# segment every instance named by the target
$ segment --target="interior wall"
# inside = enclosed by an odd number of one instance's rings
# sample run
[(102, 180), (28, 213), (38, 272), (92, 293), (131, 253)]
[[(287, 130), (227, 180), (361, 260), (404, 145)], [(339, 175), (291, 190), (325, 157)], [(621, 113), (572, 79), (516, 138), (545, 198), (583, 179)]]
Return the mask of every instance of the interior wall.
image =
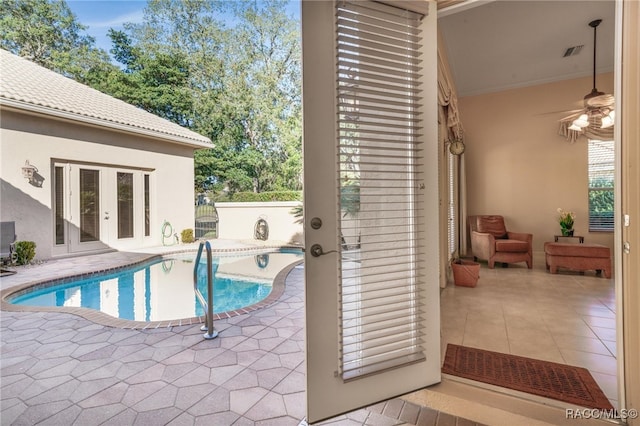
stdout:
[[(533, 233), (534, 251), (542, 252), (544, 242), (551, 241), (560, 231), (557, 208), (576, 212), (575, 234), (585, 236), (585, 243), (604, 244), (613, 249), (614, 233), (588, 232), (588, 155), (587, 140), (583, 137), (571, 144), (558, 134), (558, 119), (569, 114), (558, 112), (582, 107), (582, 97), (592, 88), (592, 77), (587, 77), (542, 85), (460, 98), (459, 103), (461, 119), (465, 129), (468, 200), (468, 215), (499, 214), (504, 216), (508, 230)], [(598, 90), (613, 94), (613, 73), (599, 74), (596, 80)]]

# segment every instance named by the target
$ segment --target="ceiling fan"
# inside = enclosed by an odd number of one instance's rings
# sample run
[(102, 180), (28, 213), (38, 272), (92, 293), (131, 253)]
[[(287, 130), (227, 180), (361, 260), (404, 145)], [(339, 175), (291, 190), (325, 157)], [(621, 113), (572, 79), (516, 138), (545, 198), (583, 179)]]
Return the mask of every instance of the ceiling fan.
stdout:
[[(597, 19), (590, 22), (588, 25), (593, 28), (594, 32), (593, 61), (593, 87), (591, 92), (584, 96), (584, 106), (582, 109), (573, 111), (573, 114), (560, 120), (561, 126), (561, 133), (570, 136), (571, 131), (579, 133), (585, 133), (598, 134), (595, 136), (600, 136), (604, 133), (612, 132), (612, 127), (615, 121), (615, 110), (614, 108), (615, 100), (613, 95), (598, 91), (596, 87), (596, 38), (597, 28), (603, 20)], [(577, 136), (574, 134), (572, 140)]]

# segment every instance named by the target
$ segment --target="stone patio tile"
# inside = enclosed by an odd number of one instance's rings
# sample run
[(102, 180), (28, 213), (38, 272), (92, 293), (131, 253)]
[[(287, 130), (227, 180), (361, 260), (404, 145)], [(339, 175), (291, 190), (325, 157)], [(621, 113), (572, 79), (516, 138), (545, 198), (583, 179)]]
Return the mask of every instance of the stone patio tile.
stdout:
[(188, 409), (187, 412), (195, 416), (196, 417), (228, 411), (230, 407), (230, 394), (228, 390), (219, 387), (210, 393)]
[(35, 380), (23, 374), (19, 374), (17, 375), (2, 377), (1, 383), (1, 387), (0, 396), (1, 394), (4, 402), (4, 397), (11, 396), (16, 396), (21, 394), (21, 393), (35, 382)]
[(219, 386), (236, 375), (241, 371), (244, 370), (244, 367), (237, 365), (233, 365), (229, 366), (213, 368), (212, 367), (210, 375), (209, 382)]
[(231, 336), (225, 335), (223, 340), (222, 338), (220, 342), (220, 347), (222, 347), (226, 349), (232, 348), (236, 346), (248, 338), (244, 336)]
[(232, 412), (222, 412), (218, 413), (196, 417), (195, 426), (200, 426), (223, 425), (233, 425), (239, 416)]
[(304, 353), (300, 352), (293, 353), (288, 353), (279, 355), (280, 361), (283, 367), (291, 369), (296, 369), (299, 365), (303, 363), (305, 358)]
[(295, 353), (299, 353), (300, 349), (296, 341), (290, 340), (283, 338), (282, 343), (269, 350), (272, 352), (280, 355), (284, 354)]
[(150, 367), (143, 370), (138, 373), (131, 376), (124, 381), (130, 384), (134, 384), (157, 381), (161, 379), (164, 373), (166, 367), (164, 365), (155, 363), (150, 366)]
[(81, 382), (77, 387), (75, 391), (71, 394), (69, 398), (72, 402), (77, 403), (105, 390), (118, 383), (118, 379), (111, 377), (107, 378)]
[(257, 386), (249, 388), (236, 390), (232, 390), (230, 393), (230, 409), (234, 412), (242, 415), (260, 400), (267, 394), (267, 390)]
[(175, 386), (169, 385), (165, 386), (133, 406), (136, 411), (141, 412), (152, 410), (156, 410), (164, 408), (173, 407), (177, 396), (178, 390)]
[(187, 374), (197, 368), (197, 365), (192, 363), (184, 363), (182, 364), (174, 364), (166, 366), (163, 374), (161, 378), (163, 380), (170, 383), (175, 381), (179, 379)]
[[(124, 412), (128, 408), (124, 405), (119, 403), (110, 404), (102, 405), (98, 407), (84, 408), (76, 420), (75, 424), (79, 426), (88, 426), (99, 425), (111, 419), (119, 414)], [(70, 422), (65, 424), (71, 424)], [(123, 425), (128, 423), (122, 423)]]
[(245, 326), (243, 325), (241, 326), (242, 330), (242, 335), (248, 337), (258, 337), (254, 335), (264, 332), (265, 326), (260, 324), (261, 325), (251, 325)]
[(168, 423), (167, 422), (167, 426), (191, 426), (195, 425), (195, 417), (187, 413), (184, 412), (172, 420)]
[(267, 351), (273, 351), (273, 349), (279, 346), (284, 342), (285, 342), (285, 338), (279, 337), (274, 337), (272, 338), (263, 338), (259, 339), (259, 345), (260, 349)]
[(129, 386), (123, 397), (121, 402), (126, 405), (130, 407), (143, 400), (161, 389), (168, 384), (164, 382), (160, 381), (153, 381), (155, 382), (142, 383)]
[(282, 367), (279, 356), (275, 354), (270, 353), (266, 353), (265, 355), (251, 365), (251, 369), (252, 368), (256, 370), (261, 370)]
[(194, 361), (196, 353), (193, 349), (186, 349), (177, 354), (166, 359), (162, 363), (166, 365), (175, 364), (189, 363)]
[(27, 372), (32, 368), (38, 364), (38, 360), (29, 356), (21, 356), (17, 358), (11, 358), (7, 360), (4, 360), (2, 368), (0, 369), (0, 373), (3, 377), (9, 375), (19, 374)]
[(268, 419), (282, 417), (287, 415), (286, 408), (282, 396), (273, 392), (269, 392), (251, 408), (246, 412), (244, 416), (255, 421)]
[(67, 401), (56, 401), (54, 402), (46, 403), (27, 407), (15, 420), (12, 424), (16, 426), (25, 425), (34, 425), (71, 406), (71, 402)]
[(81, 360), (71, 373), (76, 378), (84, 375), (113, 362), (113, 359), (109, 358), (100, 358), (102, 359)]
[(114, 352), (114, 358), (118, 359), (122, 362), (125, 363), (142, 361), (151, 360), (155, 352), (155, 348), (144, 345), (135, 345), (131, 347), (131, 353), (127, 355), (123, 356), (119, 356), (118, 351), (123, 348), (120, 348)]
[[(120, 412), (114, 416), (105, 421), (101, 426), (117, 426), (130, 425), (134, 424), (136, 417), (139, 414), (130, 408), (128, 408)], [(79, 424), (78, 426), (83, 426)]]
[(156, 364), (150, 360), (146, 360), (142, 361), (128, 362), (123, 364), (119, 369), (115, 376), (120, 380), (124, 380), (140, 372), (149, 368)]
[(258, 386), (258, 379), (256, 371), (249, 368), (243, 370), (238, 374), (233, 377), (224, 383), (224, 387), (229, 390), (235, 390), (248, 388)]
[(213, 368), (217, 367), (228, 366), (237, 364), (237, 355), (235, 351), (226, 350), (208, 361), (204, 363), (205, 366)]
[(168, 423), (180, 415), (181, 411), (174, 407), (169, 407), (165, 408), (149, 411), (143, 412), (138, 414), (135, 420), (132, 424), (142, 426), (151, 426), (164, 425)]
[(27, 342), (18, 342), (7, 344), (3, 344), (0, 348), (0, 353), (2, 358), (0, 358), (0, 366), (4, 367), (6, 364), (5, 360), (12, 358), (17, 358), (21, 356), (29, 356), (43, 345), (39, 344), (41, 343), (25, 341)]
[(287, 413), (291, 416), (298, 419), (303, 419), (306, 415), (306, 394), (305, 390), (300, 392), (283, 395), (283, 398)]
[(122, 399), (129, 387), (126, 383), (119, 382), (85, 399), (78, 402), (78, 405), (84, 408), (90, 408), (119, 403)]
[(54, 414), (50, 417), (38, 423), (38, 425), (44, 425), (42, 426), (50, 425), (52, 426), (69, 425), (73, 424), (82, 411), (82, 409), (76, 405), (72, 405)]
[(255, 424), (256, 423), (244, 417), (239, 417), (233, 424), (233, 426), (254, 426)]
[(21, 401), (16, 398), (11, 398), (17, 401), (16, 403), (11, 405), (7, 407), (2, 406), (1, 417), (2, 424), (11, 425), (15, 424), (15, 419), (22, 415), (27, 408), (27, 406)]
[(76, 377), (83, 381), (114, 377), (123, 364), (119, 361), (116, 360), (96, 369), (89, 371), (84, 374)]
[(179, 388), (176, 397), (175, 406), (182, 410), (186, 410), (194, 405), (199, 403), (202, 399), (214, 391), (218, 387), (209, 383), (201, 384), (191, 386), (187, 386)]
[(400, 425), (404, 422), (398, 420), (387, 417), (382, 414), (374, 413), (370, 413), (366, 420), (364, 424), (370, 426), (391, 426)]
[(194, 362), (201, 364), (205, 364), (208, 361), (214, 358), (222, 353), (226, 351), (226, 349), (218, 347), (214, 348), (207, 348), (209, 347), (201, 348), (197, 346), (194, 347), (195, 351)]
[(300, 419), (297, 419), (290, 416), (283, 416), (277, 418), (269, 419), (255, 422), (255, 426), (295, 426), (299, 425)]
[(260, 386), (266, 389), (271, 390), (274, 386), (278, 385), (281, 381), (291, 373), (291, 370), (283, 367), (277, 367), (277, 368), (262, 370), (258, 372), (258, 382)]
[(58, 401), (69, 400), (72, 393), (77, 389), (80, 384), (79, 380), (69, 378), (69, 380), (54, 387), (31, 398), (25, 400), (26, 403), (31, 406), (51, 402)]
[(288, 394), (303, 391), (306, 389), (306, 378), (305, 374), (294, 371), (289, 374), (273, 388), (273, 391), (282, 394)]
[(171, 383), (178, 387), (186, 387), (195, 385), (200, 384), (209, 383), (210, 373), (211, 375), (211, 369), (207, 367), (203, 366), (193, 366), (197, 368), (195, 368), (175, 380)]
[(249, 366), (264, 356), (268, 352), (260, 350), (253, 351), (245, 351), (237, 352), (238, 365)]
[(72, 357), (76, 358), (82, 361), (87, 361), (97, 359), (103, 359), (112, 357), (114, 352), (116, 351), (117, 347), (113, 345), (105, 342), (102, 346), (95, 348), (94, 346), (93, 350), (85, 350), (83, 345), (72, 353)]
[(41, 335), (34, 339), (34, 340), (43, 344), (61, 343), (65, 344), (67, 342), (72, 341), (75, 336), (76, 336), (77, 332), (73, 330), (68, 330), (66, 327), (60, 330), (53, 329), (46, 333)]
[[(46, 379), (34, 380), (19, 394), (17, 394), (23, 401), (32, 398), (60, 385), (73, 379), (72, 377), (66, 376), (59, 376), (57, 377), (48, 378)], [(3, 394), (4, 396), (4, 389)]]
[(158, 362), (164, 361), (172, 356), (177, 354), (182, 351), (183, 348), (180, 346), (169, 346), (167, 347), (155, 348), (151, 359)]
[(87, 327), (82, 327), (82, 329), (78, 330), (75, 337), (70, 342), (81, 343), (84, 345), (89, 345), (97, 343), (109, 343), (108, 341), (111, 336), (111, 331), (105, 330), (104, 326), (99, 326), (99, 328), (87, 329)]
[(247, 338), (243, 341), (232, 347), (234, 351), (244, 351), (261, 349), (263, 348), (260, 348), (258, 340), (252, 337), (248, 338)]

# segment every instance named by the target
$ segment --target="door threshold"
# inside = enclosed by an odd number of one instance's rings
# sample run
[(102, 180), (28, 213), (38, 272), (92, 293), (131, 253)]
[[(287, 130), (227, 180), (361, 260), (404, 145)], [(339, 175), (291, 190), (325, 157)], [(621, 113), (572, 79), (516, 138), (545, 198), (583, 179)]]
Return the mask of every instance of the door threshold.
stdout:
[[(442, 381), (438, 384), (401, 396), (403, 400), (487, 425), (506, 426), (518, 425), (539, 426), (562, 425), (576, 425), (576, 418), (568, 415), (567, 409), (582, 410), (577, 414), (591, 415), (592, 410), (576, 406), (571, 406), (562, 402), (478, 382), (447, 375), (443, 375)], [(590, 419), (588, 421), (591, 426), (609, 426), (622, 423), (615, 420)]]

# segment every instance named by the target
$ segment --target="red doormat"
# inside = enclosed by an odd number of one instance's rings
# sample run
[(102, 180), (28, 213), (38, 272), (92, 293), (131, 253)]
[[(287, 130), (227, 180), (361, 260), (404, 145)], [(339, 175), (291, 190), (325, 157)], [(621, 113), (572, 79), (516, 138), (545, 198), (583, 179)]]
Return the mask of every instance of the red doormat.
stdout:
[(612, 410), (613, 407), (587, 369), (562, 364), (461, 346), (452, 344), (448, 344), (442, 372), (448, 374), (494, 385), (561, 401), (588, 408)]

